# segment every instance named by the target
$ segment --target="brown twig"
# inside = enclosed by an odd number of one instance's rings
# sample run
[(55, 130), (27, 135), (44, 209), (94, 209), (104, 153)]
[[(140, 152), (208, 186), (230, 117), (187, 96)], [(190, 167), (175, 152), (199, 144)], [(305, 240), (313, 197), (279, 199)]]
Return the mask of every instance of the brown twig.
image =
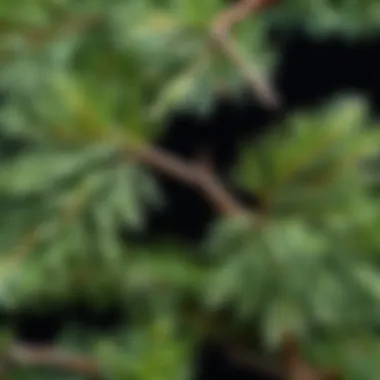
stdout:
[(232, 361), (240, 367), (256, 373), (258, 372), (273, 379), (284, 379), (285, 377), (291, 380), (341, 380), (341, 376), (337, 372), (333, 371), (324, 372), (315, 368), (308, 363), (303, 356), (298, 343), (295, 337), (289, 335), (284, 338), (282, 349), (281, 362), (277, 362), (273, 361), (269, 362), (266, 358), (260, 357), (253, 352), (238, 345), (229, 345), (226, 349), (228, 356)]
[(172, 177), (201, 192), (215, 208), (220, 213), (230, 217), (241, 216), (252, 216), (224, 187), (217, 177), (206, 167), (201, 163), (186, 163), (170, 153), (156, 148), (132, 148), (128, 146), (126, 148), (127, 152), (133, 153), (134, 158), (140, 162), (160, 171), (167, 175)]
[(285, 368), (285, 372), (291, 380), (337, 380), (342, 379), (340, 375), (334, 372), (324, 373), (312, 367), (303, 357), (297, 341), (294, 336), (289, 335), (284, 337), (283, 344), (282, 360)]
[[(38, 49), (42, 48), (47, 44), (51, 42), (56, 38), (67, 33), (73, 33), (82, 34), (92, 27), (102, 22), (103, 18), (101, 14), (94, 14), (80, 17), (65, 16), (61, 22), (54, 26), (49, 28), (40, 28), (19, 26), (6, 20), (0, 20), (0, 37), (4, 39), (6, 35), (15, 35), (20, 37), (25, 41), (34, 49)], [(3, 63), (13, 58), (18, 54), (11, 50), (0, 51), (0, 58)]]
[[(72, 353), (52, 346), (25, 344), (18, 343), (11, 346), (6, 353), (5, 359), (7, 364), (13, 366), (24, 366), (49, 367), (63, 371), (99, 378), (101, 377), (101, 369), (98, 363), (95, 359), (85, 355)], [(236, 364), (250, 371), (259, 372), (278, 379), (283, 378), (285, 373), (293, 380), (337, 380), (341, 378), (335, 373), (322, 373), (309, 365), (302, 357), (296, 341), (292, 338), (288, 338), (284, 341), (283, 352), (283, 364), (274, 365), (248, 351), (238, 347), (228, 347), (227, 352), (230, 359)]]
[(280, 379), (284, 378), (285, 371), (283, 367), (279, 364), (272, 361), (269, 362), (267, 358), (261, 357), (255, 353), (240, 347), (227, 347), (226, 351), (228, 356), (232, 361), (235, 364), (239, 366), (239, 368), (245, 369), (250, 372), (259, 373), (264, 375), (269, 378), (276, 379)]
[(76, 17), (69, 15), (65, 15), (60, 22), (52, 27), (28, 27), (20, 26), (7, 20), (0, 20), (0, 36), (13, 35), (20, 35), (29, 43), (33, 46), (40, 46), (45, 43), (52, 41), (62, 32), (67, 32), (82, 33), (103, 20), (102, 14), (91, 14), (86, 16)]
[(38, 366), (49, 367), (67, 372), (72, 372), (78, 374), (90, 376), (98, 378), (101, 374), (101, 369), (97, 361), (87, 356), (77, 354), (73, 354), (63, 350), (48, 346), (25, 344), (17, 343), (19, 344), (13, 344), (6, 353), (6, 360), (9, 365), (24, 366)]
[(264, 106), (270, 109), (277, 109), (280, 105), (280, 97), (269, 81), (263, 77), (259, 71), (252, 63), (247, 61), (240, 50), (237, 44), (229, 37), (228, 33), (232, 26), (246, 18), (253, 12), (256, 12), (276, 2), (278, 0), (241, 0), (217, 16), (212, 26), (212, 37), (219, 47), (241, 73), (247, 81), (253, 93), (262, 104)]

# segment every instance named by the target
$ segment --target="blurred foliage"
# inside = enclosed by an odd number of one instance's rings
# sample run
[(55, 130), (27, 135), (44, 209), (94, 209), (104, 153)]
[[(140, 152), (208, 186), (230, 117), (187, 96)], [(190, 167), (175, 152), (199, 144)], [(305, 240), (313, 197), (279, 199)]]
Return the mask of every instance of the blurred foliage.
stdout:
[[(152, 174), (129, 155), (127, 147), (139, 147), (153, 142), (164, 131), (166, 115), (179, 106), (207, 113), (222, 85), (238, 95), (245, 81), (228, 60), (212, 48), (209, 34), (212, 21), (225, 6), (223, 0), (81, 0), (1, 0), (0, 5), (0, 87), (7, 95), (6, 104), (0, 108), (0, 135), (21, 138), (31, 142), (31, 148), (0, 164), (0, 307), (11, 310), (51, 300), (63, 303), (80, 296), (99, 306), (111, 299), (119, 299), (132, 315), (118, 336), (82, 336), (83, 332), (68, 333), (62, 344), (97, 355), (107, 379), (184, 379), (192, 376), (190, 362), (195, 344), (204, 329), (188, 322), (191, 308), (202, 315), (216, 315), (226, 307), (232, 311), (225, 329), (245, 323), (254, 331), (253, 321), (261, 320), (261, 334), (269, 349), (276, 349), (282, 334), (291, 330), (304, 339), (306, 352), (317, 362), (338, 364), (350, 379), (372, 379), (378, 371), (379, 339), (374, 332), (380, 321), (380, 259), (380, 204), (373, 191), (379, 178), (375, 162), (379, 156), (380, 130), (368, 117), (365, 104), (360, 98), (335, 99), (318, 112), (292, 115), (253, 149), (249, 142), (241, 150), (240, 160), (232, 176), (234, 182), (262, 196), (267, 212), (264, 225), (257, 226), (243, 219), (218, 220), (202, 247), (208, 263), (200, 262), (186, 245), (172, 242), (139, 248), (119, 235), (121, 225), (131, 231), (144, 230), (148, 210), (162, 206), (164, 197)], [(295, 0), (283, 2), (260, 15), (243, 22), (231, 33), (248, 57), (269, 76), (277, 61), (277, 53), (267, 44), (267, 31), (275, 26), (288, 28), (298, 23), (319, 36), (336, 30), (348, 38), (376, 31), (380, 24), (380, 0), (305, 1)], [(16, 379), (80, 379), (76, 376), (19, 368), (10, 374)], [(312, 336), (315, 327), (324, 330), (327, 340), (320, 342)], [(357, 346), (369, 348), (358, 353)]]

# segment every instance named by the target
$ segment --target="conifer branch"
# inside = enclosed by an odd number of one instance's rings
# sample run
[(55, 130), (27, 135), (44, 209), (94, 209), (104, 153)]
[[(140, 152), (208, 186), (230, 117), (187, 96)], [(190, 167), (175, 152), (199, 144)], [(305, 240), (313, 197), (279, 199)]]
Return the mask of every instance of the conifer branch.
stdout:
[[(161, 149), (150, 147), (144, 147), (124, 143), (124, 151), (139, 162), (159, 171), (201, 192), (215, 208), (219, 212), (229, 217), (243, 216), (251, 218), (252, 214), (227, 191), (217, 177), (212, 173), (212, 166), (207, 165), (203, 162), (185, 162), (174, 155)], [(283, 348), (283, 366), (273, 367), (264, 364), (253, 354), (241, 348), (235, 348), (228, 350), (229, 356), (235, 363), (253, 371), (259, 370), (270, 375), (279, 376), (285, 372), (294, 380), (338, 380), (339, 376), (335, 374), (322, 374), (309, 365), (302, 356), (294, 339), (285, 338)], [(9, 362), (20, 365), (40, 365), (49, 366), (82, 374), (94, 376), (100, 376), (100, 371), (96, 362), (89, 358), (70, 354), (54, 348), (28, 345), (14, 345), (8, 354)], [(71, 207), (67, 213), (72, 216)], [(32, 242), (36, 244), (36, 238)]]
[(248, 17), (252, 12), (256, 12), (278, 1), (279, 0), (241, 0), (217, 16), (212, 27), (211, 35), (213, 39), (224, 53), (237, 68), (247, 81), (253, 94), (261, 102), (264, 107), (271, 109), (277, 109), (281, 104), (279, 95), (267, 79), (264, 78), (257, 68), (253, 66), (252, 62), (248, 62), (243, 55), (238, 46), (228, 35), (229, 30), (237, 23)]
[[(252, 216), (252, 213), (245, 208), (233, 195), (229, 193), (217, 177), (213, 171), (212, 164), (209, 157), (207, 157), (208, 163), (204, 161), (205, 157), (193, 162), (186, 162), (173, 154), (160, 148), (152, 146), (142, 145), (117, 133), (101, 133), (95, 135), (85, 136), (85, 140), (95, 142), (99, 140), (113, 142), (117, 142), (121, 141), (122, 153), (126, 155), (128, 159), (132, 158), (133, 160), (152, 168), (201, 192), (218, 213), (232, 217), (239, 216)], [(66, 142), (77, 142), (82, 139), (81, 137), (56, 133), (55, 137)], [(103, 132), (108, 129), (102, 129)], [(205, 152), (201, 152), (203, 156)]]

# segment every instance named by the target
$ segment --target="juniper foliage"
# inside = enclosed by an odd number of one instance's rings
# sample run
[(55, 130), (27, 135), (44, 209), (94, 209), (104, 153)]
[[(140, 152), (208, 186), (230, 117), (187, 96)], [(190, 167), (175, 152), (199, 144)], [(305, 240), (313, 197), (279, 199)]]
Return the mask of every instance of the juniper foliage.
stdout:
[[(291, 114), (253, 149), (250, 140), (243, 144), (238, 163), (229, 178), (243, 188), (258, 194), (265, 206), (263, 219), (221, 215), (201, 243), (203, 262), (181, 240), (139, 245), (119, 237), (120, 225), (131, 231), (144, 230), (148, 211), (171, 201), (163, 194), (145, 153), (165, 131), (167, 117), (174, 109), (190, 109), (207, 115), (223, 88), (238, 96), (246, 84), (246, 78), (222, 52), (216, 50), (209, 33), (214, 18), (227, 6), (223, 0), (104, 0), (32, 0), (1, 0), (0, 87), (6, 94), (6, 104), (0, 108), (1, 137), (28, 141), (28, 147), (0, 162), (0, 250), (0, 304), (6, 311), (48, 302), (62, 303), (81, 298), (100, 307), (116, 297), (129, 313), (124, 326), (115, 333), (90, 332), (68, 325), (56, 344), (97, 357), (104, 379), (192, 379), (192, 358), (197, 342), (210, 333), (233, 337), (244, 331), (249, 344), (257, 325), (268, 352), (277, 352), (284, 332), (298, 336), (310, 360), (321, 365), (333, 364), (349, 379), (372, 379), (379, 371), (380, 340), (376, 333), (380, 308), (379, 238), (380, 212), (377, 161), (380, 143), (380, 129), (368, 115), (365, 101), (358, 96), (337, 97), (317, 111)], [(268, 79), (276, 68), (279, 52), (268, 43), (268, 32), (274, 28), (290, 28), (296, 24), (319, 36), (334, 32), (350, 38), (379, 32), (380, 2), (376, 0), (308, 1), (284, 1), (239, 23), (230, 33), (250, 62), (254, 62)], [(48, 373), (16, 367), (9, 373), (14, 379), (88, 377), (63, 377), (58, 369)], [(4, 351), (11, 344), (4, 329)], [(324, 334), (313, 335), (316, 329)]]

